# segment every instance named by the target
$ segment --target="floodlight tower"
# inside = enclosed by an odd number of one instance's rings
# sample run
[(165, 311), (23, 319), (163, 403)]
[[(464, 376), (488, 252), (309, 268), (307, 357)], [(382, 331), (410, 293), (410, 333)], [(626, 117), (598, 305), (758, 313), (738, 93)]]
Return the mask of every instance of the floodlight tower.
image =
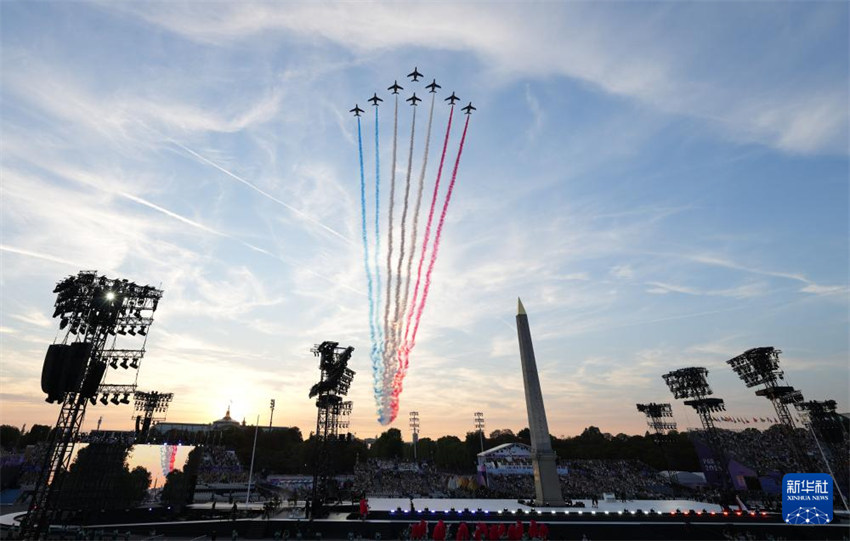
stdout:
[(805, 452), (801, 443), (795, 432), (796, 427), (788, 405), (802, 402), (803, 396), (799, 391), (790, 386), (780, 384), (780, 380), (784, 380), (784, 373), (779, 367), (779, 356), (781, 351), (773, 347), (759, 347), (750, 349), (726, 362), (748, 387), (764, 386), (754, 393), (769, 399), (773, 405), (779, 420), (784, 429), (791, 449), (800, 466), (806, 470), (810, 470), (812, 466), (811, 461)]
[(802, 400), (800, 393), (790, 386), (779, 384), (780, 380), (784, 380), (784, 372), (779, 369), (779, 357), (781, 351), (773, 347), (759, 347), (750, 349), (739, 355), (727, 361), (732, 368), (748, 388), (763, 385), (764, 387), (756, 391), (755, 395), (766, 397), (772, 402), (779, 420), (784, 425), (792, 429), (796, 428), (793, 419), (789, 410), (788, 405)]
[(689, 367), (672, 371), (662, 376), (676, 399), (685, 399), (684, 404), (692, 407), (696, 412), (701, 420), (708, 446), (718, 464), (716, 465), (723, 489), (727, 490), (731, 489), (727, 457), (711, 415), (716, 412), (725, 411), (725, 407), (723, 399), (708, 397), (713, 393), (706, 379), (709, 370), (703, 367)]
[(416, 410), (409, 413), (410, 416), (409, 425), (412, 431), (412, 436), (414, 455), (414, 461), (418, 462), (418, 449), (417, 451), (418, 444), (420, 423), (419, 422), (419, 414)]
[(352, 383), (355, 372), (347, 367), (354, 349), (353, 347), (339, 347), (337, 342), (325, 341), (310, 350), (320, 358), (320, 381), (311, 388), (309, 394), (310, 398), (316, 397), (316, 405), (318, 409), (315, 437), (318, 445), (313, 475), (313, 516), (322, 516), (321, 505), (327, 494), (328, 482), (333, 473), (331, 459), (332, 447), (338, 439), (338, 428), (348, 428), (350, 415), (353, 405), (351, 401), (343, 401)]
[(676, 422), (673, 419), (671, 404), (667, 403), (650, 403), (648, 404), (636, 404), (637, 410), (645, 414), (647, 418), (647, 425), (653, 429), (653, 438), (655, 442), (659, 447), (669, 468), (671, 481), (678, 484), (678, 479), (672, 466), (672, 462), (668, 454), (667, 445), (669, 439), (668, 432), (677, 428)]
[(479, 434), (480, 445), (482, 454), (484, 451), (483, 434), (485, 426), (484, 416), (483, 412), (474, 412), (474, 425)]
[[(61, 403), (59, 416), (47, 442), (48, 448), (27, 514), (22, 523), (22, 536), (36, 539), (61, 512), (60, 495), (62, 482), (70, 465), (74, 444), (78, 437), (88, 400), (95, 404), (101, 382), (108, 367), (118, 368), (119, 359), (123, 369), (138, 369), (145, 345), (134, 349), (116, 349), (117, 335), (146, 336), (163, 291), (151, 286), (141, 286), (124, 279), (113, 279), (97, 275), (97, 271), (81, 271), (58, 282), (53, 291), (57, 296), (53, 318), (60, 317), (60, 332), (56, 342), (49, 347), (44, 361), (41, 384), (49, 402)], [(129, 403), (128, 395), (121, 399), (113, 395), (112, 404)], [(109, 402), (107, 394), (100, 401), (105, 405)]]
[(849, 509), (842, 486), (846, 489), (850, 478), (850, 457), (848, 457), (848, 422), (846, 418), (836, 412), (837, 403), (833, 400), (819, 401), (812, 400), (795, 404), (796, 408), (803, 414), (803, 418), (810, 430), (820, 451), (823, 462), (835, 481), (834, 485), (839, 493), (845, 508)]
[(138, 443), (147, 443), (150, 429), (152, 425), (153, 421), (161, 421), (165, 420), (165, 414), (173, 397), (173, 393), (145, 392), (136, 391), (134, 394), (134, 406), (136, 412), (142, 412), (135, 416), (136, 424), (136, 437)]

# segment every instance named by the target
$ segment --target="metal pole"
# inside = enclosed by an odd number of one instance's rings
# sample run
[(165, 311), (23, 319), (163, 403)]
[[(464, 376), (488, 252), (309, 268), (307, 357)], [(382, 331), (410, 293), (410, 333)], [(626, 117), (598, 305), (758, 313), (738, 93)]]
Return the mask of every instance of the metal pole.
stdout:
[(275, 399), (271, 399), (270, 402), (270, 411), (269, 428), (271, 431), (272, 427), (272, 423), (273, 415), (275, 407)]
[(255, 454), (256, 452), (257, 439), (259, 423), (259, 414), (255, 425), (255, 434), (253, 446), (251, 462), (249, 474), (248, 486), (246, 498), (246, 505), (248, 504), (250, 496), (251, 490), (251, 485), (253, 474)]

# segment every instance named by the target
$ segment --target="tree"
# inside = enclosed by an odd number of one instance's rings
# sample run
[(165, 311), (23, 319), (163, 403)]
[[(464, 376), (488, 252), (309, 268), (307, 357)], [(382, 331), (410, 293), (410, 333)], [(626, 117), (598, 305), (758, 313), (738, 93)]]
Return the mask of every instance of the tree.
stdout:
[(520, 439), (514, 434), (512, 430), (508, 429), (498, 429), (491, 432), (489, 439), (491, 440), (490, 443), (493, 447), (507, 443), (515, 443), (520, 442)]
[(523, 443), (530, 445), (531, 441), (530, 430), (529, 428), (524, 428), (517, 433), (517, 438)]
[(436, 445), (435, 464), (441, 469), (457, 472), (465, 472), (471, 469), (466, 459), (466, 450), (463, 442), (455, 436), (443, 436), (437, 440)]
[(147, 496), (147, 492), (152, 482), (152, 477), (150, 472), (142, 466), (136, 466), (130, 473), (130, 478), (128, 494), (130, 498), (130, 501), (136, 504), (143, 502)]
[(172, 470), (168, 475), (162, 490), (160, 498), (163, 505), (175, 508), (179, 513), (186, 504), (188, 499), (188, 482), (187, 477), (181, 470)]
[(404, 443), (399, 429), (393, 428), (389, 428), (386, 432), (382, 433), (372, 445), (370, 450), (373, 457), (376, 458), (390, 459), (403, 457), (404, 451)]
[(144, 500), (151, 480), (150, 473), (145, 469), (137, 466), (131, 473), (127, 465), (127, 458), (130, 447), (119, 443), (91, 443), (79, 450), (75, 460), (69, 469), (62, 485), (60, 500), (64, 508), (83, 509), (116, 509), (136, 506)]
[(47, 440), (51, 432), (52, 428), (46, 425), (34, 424), (26, 434), (22, 435), (19, 441), (19, 448), (24, 448), (29, 445), (33, 445)]
[(195, 447), (188, 455), (184, 466), (184, 470), (186, 475), (186, 503), (193, 503), (194, 494), (197, 483), (198, 472), (203, 455), (203, 450), (199, 447)]
[(0, 447), (7, 450), (11, 450), (17, 448), (21, 435), (21, 431), (16, 427), (9, 425), (2, 425), (0, 428)]

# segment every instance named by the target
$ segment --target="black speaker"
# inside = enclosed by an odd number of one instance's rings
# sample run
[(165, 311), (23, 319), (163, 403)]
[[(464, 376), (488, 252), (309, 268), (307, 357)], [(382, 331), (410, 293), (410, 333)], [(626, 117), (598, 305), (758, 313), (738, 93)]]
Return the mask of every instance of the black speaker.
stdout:
[(64, 369), (69, 352), (71, 346), (60, 344), (52, 344), (49, 347), (44, 360), (41, 381), (42, 390), (48, 395), (46, 401), (51, 402), (57, 402), (61, 401), (65, 390), (64, 379)]
[(88, 342), (75, 342), (70, 345), (67, 357), (63, 369), (63, 383), (65, 392), (77, 392), (80, 388), (85, 372), (85, 369), (92, 352), (92, 344)]
[(107, 363), (97, 362), (91, 364), (82, 385), (81, 394), (84, 398), (90, 398), (95, 396), (106, 369)]

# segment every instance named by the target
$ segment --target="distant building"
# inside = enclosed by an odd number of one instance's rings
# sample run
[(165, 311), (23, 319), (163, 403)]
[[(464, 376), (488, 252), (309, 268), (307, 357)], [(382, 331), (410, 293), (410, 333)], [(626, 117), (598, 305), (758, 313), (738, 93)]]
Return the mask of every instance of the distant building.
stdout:
[[(230, 409), (229, 406), (224, 417), (212, 422), (212, 430), (226, 430), (224, 429), (239, 427), (240, 423), (232, 419), (230, 413)], [(244, 420), (243, 423), (244, 426)]]
[[(506, 443), (477, 454), (479, 472), (484, 472), (488, 475), (533, 475), (533, 466), (530, 446), (522, 443)], [(557, 466), (558, 474), (567, 474), (568, 470), (566, 466)]]
[[(231, 417), (229, 405), (223, 418), (205, 424), (201, 423), (160, 422), (155, 425), (155, 429), (161, 434), (167, 434), (168, 432), (175, 431), (182, 433), (198, 433), (219, 432), (242, 426), (246, 426), (244, 420), (240, 423)], [(272, 427), (271, 430), (282, 430), (287, 429), (290, 427)]]

